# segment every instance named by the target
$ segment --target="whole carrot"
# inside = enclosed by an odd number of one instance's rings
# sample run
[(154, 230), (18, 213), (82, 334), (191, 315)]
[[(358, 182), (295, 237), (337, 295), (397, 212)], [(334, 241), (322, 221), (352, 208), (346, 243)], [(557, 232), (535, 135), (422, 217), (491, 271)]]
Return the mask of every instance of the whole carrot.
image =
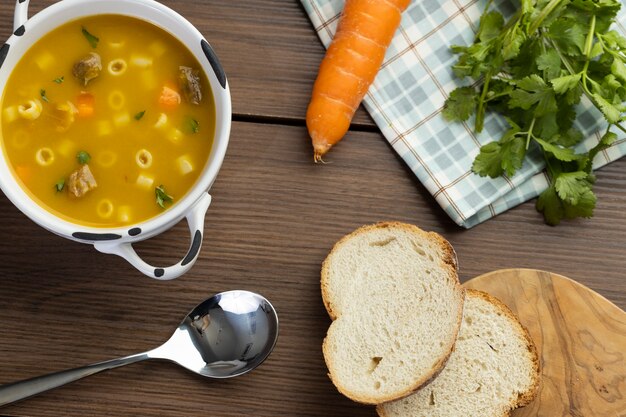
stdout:
[(382, 63), (385, 53), (401, 20), (401, 14), (408, 6), (411, 0), (346, 0), (335, 36), (322, 61), (313, 89), (306, 117), (307, 127), (312, 140), (315, 162), (320, 161), (323, 155), (347, 133), (352, 117), (374, 79)]

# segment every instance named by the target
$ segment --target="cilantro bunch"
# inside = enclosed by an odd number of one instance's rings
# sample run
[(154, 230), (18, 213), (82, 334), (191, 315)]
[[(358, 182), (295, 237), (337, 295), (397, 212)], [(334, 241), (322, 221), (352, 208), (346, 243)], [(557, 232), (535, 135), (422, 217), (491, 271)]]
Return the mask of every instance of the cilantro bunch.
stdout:
[[(510, 127), (499, 139), (482, 147), (473, 164), (472, 170), (479, 175), (494, 178), (503, 175), (511, 176), (519, 169), (530, 150), (535, 149), (543, 155), (551, 185), (538, 198), (536, 205), (548, 224), (555, 225), (565, 218), (592, 217), (597, 198), (591, 190), (596, 179), (592, 172), (592, 161), (596, 154), (617, 141), (617, 135), (611, 131), (612, 126), (626, 132), (620, 123), (626, 121), (626, 39), (610, 28), (621, 6), (619, 0), (521, 0), (521, 8), (506, 22), (502, 14), (490, 10), (490, 0), (483, 14), (472, 46), (453, 46), (453, 51), (460, 55), (452, 70), (459, 78), (470, 77), (477, 81), (475, 86), (458, 88), (451, 93), (444, 107), (444, 117), (452, 121), (464, 121), (475, 113), (475, 131), (482, 131), (486, 110), (492, 110), (504, 115)], [(576, 153), (574, 147), (584, 139), (582, 133), (572, 125), (576, 117), (576, 106), (584, 94), (602, 113), (608, 123), (606, 132), (597, 145), (585, 153)]]

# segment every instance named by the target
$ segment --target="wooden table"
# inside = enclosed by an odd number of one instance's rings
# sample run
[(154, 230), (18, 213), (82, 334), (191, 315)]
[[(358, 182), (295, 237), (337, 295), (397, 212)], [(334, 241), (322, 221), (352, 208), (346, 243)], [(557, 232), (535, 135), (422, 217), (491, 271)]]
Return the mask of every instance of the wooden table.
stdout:
[[(362, 109), (347, 137), (328, 157), (332, 164), (315, 166), (304, 122), (305, 111), (314, 77), (324, 50), (298, 0), (269, 0), (189, 1), (169, 0), (163, 2), (188, 18), (211, 41), (229, 77), (234, 113), (231, 141), (222, 170), (212, 190), (214, 201), (205, 223), (206, 237), (198, 263), (186, 276), (171, 282), (159, 282), (140, 275), (120, 258), (97, 253), (92, 247), (75, 243), (46, 232), (20, 213), (4, 196), (0, 196), (0, 383), (150, 349), (166, 339), (184, 313), (199, 300), (222, 290), (238, 288), (259, 292), (268, 297), (279, 311), (282, 331), (275, 351), (259, 369), (243, 377), (222, 381), (202, 379), (168, 363), (141, 363), (98, 375), (3, 409), (0, 413), (13, 416), (242, 416), (376, 416), (374, 408), (357, 405), (339, 395), (327, 377), (320, 346), (330, 321), (321, 302), (319, 287), (320, 264), (335, 240), (362, 224), (391, 219), (410, 222), (445, 235), (458, 251), (462, 281), (498, 268), (523, 267), (543, 269), (565, 275), (596, 290), (621, 307), (626, 309), (626, 159), (614, 163), (598, 172), (598, 205), (594, 219), (567, 222), (556, 228), (545, 226), (531, 201), (470, 230), (463, 230), (452, 222), (394, 152)], [(188, 247), (188, 233), (182, 223), (164, 235), (139, 245), (141, 253), (152, 261), (177, 261)], [(0, 9), (0, 39), (11, 34), (13, 2), (2, 2)], [(39, 9), (53, 1), (36, 0), (31, 8)]]

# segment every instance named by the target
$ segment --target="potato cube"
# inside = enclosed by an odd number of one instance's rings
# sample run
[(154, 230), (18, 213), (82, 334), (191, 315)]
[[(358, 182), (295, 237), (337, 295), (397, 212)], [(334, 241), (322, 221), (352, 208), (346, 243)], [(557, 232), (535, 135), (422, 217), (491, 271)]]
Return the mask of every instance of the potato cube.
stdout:
[(136, 184), (141, 188), (148, 190), (152, 187), (154, 183), (154, 179), (152, 177), (142, 174), (140, 174), (136, 180)]
[(189, 156), (188, 155), (184, 155), (176, 159), (176, 164), (180, 173), (183, 175), (185, 175), (193, 171), (194, 169), (193, 164), (192, 164)]
[(165, 113), (161, 113), (158, 118), (157, 122), (154, 125), (154, 127), (160, 129), (165, 127), (168, 123), (168, 118), (166, 114)]
[(146, 69), (151, 67), (153, 62), (154, 61), (150, 58), (146, 56), (138, 55), (131, 55), (130, 61), (131, 65), (141, 68)]
[(9, 106), (4, 109), (3, 114), (3, 118), (2, 122), (5, 123), (10, 123), (16, 120), (19, 116), (18, 111), (16, 106)]

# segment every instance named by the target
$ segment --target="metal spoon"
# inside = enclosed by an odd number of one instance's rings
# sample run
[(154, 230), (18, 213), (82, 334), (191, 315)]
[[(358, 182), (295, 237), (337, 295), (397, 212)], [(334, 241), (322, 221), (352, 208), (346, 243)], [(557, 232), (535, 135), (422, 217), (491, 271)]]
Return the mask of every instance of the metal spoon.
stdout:
[(97, 373), (147, 359), (160, 359), (172, 361), (202, 376), (213, 378), (227, 378), (237, 376), (250, 371), (262, 363), (274, 348), (278, 335), (278, 318), (275, 310), (268, 300), (252, 292), (235, 290), (217, 294), (195, 307), (184, 319), (167, 342), (153, 350), (86, 366), (54, 373), (0, 386), (0, 406), (12, 403)]

